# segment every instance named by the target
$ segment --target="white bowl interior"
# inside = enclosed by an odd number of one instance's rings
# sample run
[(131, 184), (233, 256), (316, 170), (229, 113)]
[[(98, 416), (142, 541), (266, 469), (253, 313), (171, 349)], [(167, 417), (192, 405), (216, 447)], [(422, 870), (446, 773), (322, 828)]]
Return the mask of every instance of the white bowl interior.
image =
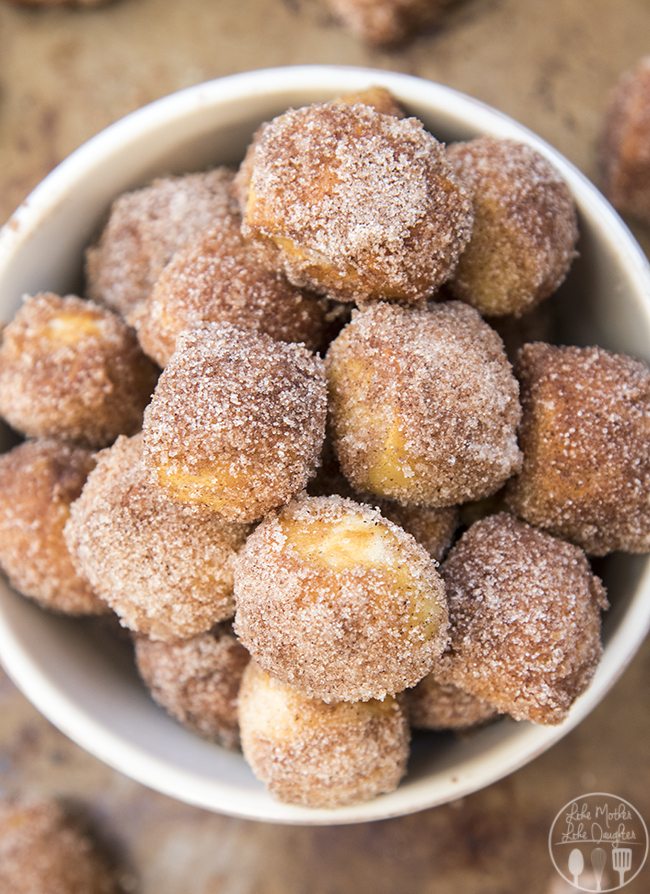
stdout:
[[(447, 88), (407, 76), (360, 69), (316, 66), (248, 73), (193, 87), (148, 106), (110, 127), (73, 154), (33, 192), (0, 234), (0, 319), (9, 321), (19, 304), (21, 295), (43, 289), (64, 292), (80, 288), (82, 250), (99, 227), (114, 196), (159, 174), (196, 170), (215, 164), (237, 164), (257, 124), (287, 108), (383, 83), (442, 140), (465, 139), (482, 133), (528, 141), (549, 157), (569, 182), (579, 207), (581, 222), (580, 256), (559, 296), (564, 341), (581, 344), (595, 343), (650, 359), (650, 272), (645, 258), (624, 225), (601, 196), (566, 160), (520, 125), (480, 103)], [(561, 727), (546, 728), (505, 720), (464, 737), (424, 735), (416, 737), (408, 776), (397, 791), (366, 804), (334, 810), (310, 810), (273, 801), (240, 757), (195, 737), (168, 718), (149, 698), (127, 655), (93, 625), (50, 616), (0, 583), (0, 655), (9, 673), (35, 705), (55, 724), (87, 750), (128, 775), (153, 788), (201, 807), (255, 819), (294, 823), (343, 823), (384, 818), (439, 804), (478, 789), (523, 765), (563, 736), (597, 704), (634, 654), (650, 623), (650, 563), (645, 559), (617, 555), (599, 564), (613, 603), (604, 625), (605, 654), (593, 682)], [(11, 432), (0, 432), (0, 450), (13, 444)]]

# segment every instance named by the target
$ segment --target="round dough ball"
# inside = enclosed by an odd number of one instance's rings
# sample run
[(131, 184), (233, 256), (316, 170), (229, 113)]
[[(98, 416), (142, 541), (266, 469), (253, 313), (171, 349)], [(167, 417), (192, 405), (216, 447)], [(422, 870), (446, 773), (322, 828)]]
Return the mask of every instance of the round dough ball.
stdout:
[(425, 677), (416, 687), (406, 692), (404, 696), (408, 710), (411, 727), (418, 729), (441, 731), (460, 731), (484, 724), (498, 716), (498, 712), (491, 704), (468, 693), (449, 683), (441, 681), (436, 671)]
[(238, 694), (242, 676), (249, 660), (249, 655), (233, 634), (229, 624), (221, 624), (209, 631), (188, 639), (168, 643), (137, 637), (135, 641), (135, 653), (138, 670), (155, 701), (174, 718), (190, 730), (230, 748), (235, 748), (239, 743)]
[(434, 561), (413, 538), (374, 509), (337, 496), (302, 498), (265, 519), (249, 538), (236, 563), (235, 588), (236, 607), (235, 631), (258, 664), (277, 678), (327, 702), (368, 700), (394, 694), (416, 683), (429, 672), (447, 643), (447, 616), (444, 589)]
[(53, 437), (91, 447), (107, 446), (120, 434), (133, 434), (140, 429), (143, 411), (155, 386), (157, 370), (141, 352), (134, 334), (115, 314), (93, 303), (74, 296), (61, 297), (52, 293), (41, 293), (27, 298), (13, 320), (4, 328), (0, 350), (0, 413), (14, 428), (30, 437)]
[(269, 271), (261, 265), (241, 235), (239, 215), (226, 210), (221, 217), (213, 221), (213, 227), (209, 233), (176, 253), (164, 270), (143, 306), (137, 322), (139, 340), (143, 350), (161, 366), (165, 366), (174, 351), (178, 335), (186, 329), (192, 329), (209, 322), (228, 322), (246, 329), (263, 332), (278, 340), (305, 343), (312, 351), (323, 347), (329, 326), (327, 302), (304, 293), (289, 284), (282, 274)]
[(115, 875), (84, 830), (54, 802), (26, 802), (0, 801), (0, 891), (7, 894), (107, 894), (119, 894), (121, 888)]
[(506, 494), (509, 507), (527, 521), (581, 545), (590, 555), (604, 555), (615, 550), (637, 553), (650, 552), (650, 367), (636, 360), (598, 348), (559, 347), (539, 343), (526, 345), (520, 352), (517, 370), (521, 381), (523, 413), (519, 439), (525, 456), (520, 475), (510, 483)]
[(267, 265), (284, 270), (290, 281), (342, 301), (395, 300), (418, 302), (432, 294), (451, 274), (470, 236), (472, 220), (471, 199), (452, 171), (443, 148), (415, 118), (399, 119), (362, 103), (352, 105), (336, 101), (286, 112), (261, 128), (236, 179), (243, 215), (243, 233), (258, 246)]
[(445, 680), (515, 718), (543, 724), (560, 724), (577, 697), (587, 688), (602, 654), (600, 610), (608, 605), (602, 583), (591, 571), (586, 555), (577, 547), (530, 527), (504, 512), (476, 522), (453, 547), (441, 569), (446, 586), (449, 605), (451, 642), (444, 659)]
[(72, 506), (66, 529), (66, 540), (77, 565), (96, 591), (114, 610), (124, 625), (153, 639), (166, 641), (189, 637), (210, 630), (215, 623), (233, 615), (233, 561), (248, 532), (248, 526), (224, 523), (203, 507), (179, 505), (170, 500), (151, 479), (142, 462), (142, 437), (129, 438), (121, 438), (109, 449), (99, 454), (96, 469), (91, 473), (80, 497)]
[(641, 59), (633, 70), (624, 74), (613, 93), (604, 122), (601, 151), (604, 191), (614, 206), (620, 211), (650, 225), (650, 54)]
[(564, 280), (574, 257), (578, 231), (575, 204), (566, 183), (545, 158), (529, 146), (512, 141), (482, 137), (466, 143), (453, 144), (446, 152), (456, 172), (474, 195), (474, 227), (469, 244), (461, 257), (450, 285), (455, 296), (469, 303), (486, 316), (521, 315), (555, 292)]
[(210, 171), (155, 179), (149, 186), (122, 194), (112, 204), (106, 224), (97, 243), (86, 251), (86, 280), (89, 297), (105, 304), (125, 317), (131, 325), (135, 324), (143, 302), (148, 296), (165, 266), (176, 252), (208, 232), (214, 223), (233, 203), (232, 190), (233, 173), (223, 166)]
[(311, 807), (332, 808), (363, 802), (395, 789), (405, 773), (409, 750), (409, 731), (407, 719), (399, 703), (392, 697), (364, 702), (329, 704), (308, 697), (297, 690), (271, 677), (251, 661), (244, 675), (240, 692), (239, 707), (242, 744), (245, 757), (257, 777), (265, 783), (272, 795), (282, 801)]
[(303, 490), (316, 469), (324, 438), (327, 400), (323, 362), (300, 345), (276, 342), (265, 334), (242, 330), (226, 324), (208, 324), (183, 335), (158, 384), (144, 421), (145, 461), (169, 496), (181, 503), (204, 505), (228, 520), (254, 521)]
[(381, 303), (359, 312), (331, 345), (326, 360), (329, 386), (332, 438), (343, 473), (357, 491), (416, 505), (443, 507), (478, 499), (496, 492), (521, 465), (516, 433), (520, 415), (518, 387), (498, 336), (472, 308), (455, 301), (415, 310)]
[(395, 46), (421, 30), (434, 25), (442, 16), (445, 10), (454, 0), (327, 0), (334, 15), (358, 37), (370, 45), (379, 46)]
[(64, 538), (64, 528), (69, 515), (71, 503), (77, 499), (95, 462), (90, 452), (51, 440), (24, 442), (0, 457), (0, 565), (15, 589), (40, 603), (44, 608), (76, 616), (108, 613), (108, 606), (94, 594), (88, 582), (77, 573)]

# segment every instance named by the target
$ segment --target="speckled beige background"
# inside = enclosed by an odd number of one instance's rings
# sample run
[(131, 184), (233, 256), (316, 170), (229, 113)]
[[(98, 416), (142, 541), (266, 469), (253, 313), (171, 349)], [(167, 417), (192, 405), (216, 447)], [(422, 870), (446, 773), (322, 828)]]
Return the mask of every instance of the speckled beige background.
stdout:
[[(156, 97), (205, 79), (255, 67), (312, 62), (370, 65), (421, 75), (463, 89), (512, 115), (544, 136), (593, 178), (597, 177), (595, 143), (607, 93), (620, 71), (650, 50), (650, 0), (469, 0), (455, 8), (442, 28), (394, 54), (368, 50), (339, 28), (316, 0), (124, 0), (104, 9), (78, 12), (25, 10), (0, 2), (0, 222), (52, 166), (81, 142), (121, 115)], [(554, 815), (565, 802), (583, 791), (610, 791), (632, 800), (650, 821), (650, 722), (648, 707), (650, 648), (647, 644), (602, 705), (575, 731), (548, 753), (507, 779), (457, 803), (410, 817), (367, 826), (321, 829), (275, 827), (233, 820), (192, 809), (141, 788), (84, 753), (43, 720), (0, 672), (0, 788), (33, 793), (56, 793), (86, 805), (109, 841), (138, 874), (143, 894), (442, 894), (560, 894), (566, 890), (550, 865), (545, 838)], [(633, 894), (650, 890), (649, 867), (626, 890)], [(650, 234), (636, 230), (647, 250)]]

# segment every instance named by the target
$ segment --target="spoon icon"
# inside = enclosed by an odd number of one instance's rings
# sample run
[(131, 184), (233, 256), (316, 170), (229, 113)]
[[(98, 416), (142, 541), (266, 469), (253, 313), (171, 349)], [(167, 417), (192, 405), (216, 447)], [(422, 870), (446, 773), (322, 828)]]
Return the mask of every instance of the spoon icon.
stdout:
[(605, 851), (601, 848), (594, 848), (591, 853), (591, 864), (596, 876), (597, 890), (599, 893), (602, 889), (602, 880), (607, 858)]
[(573, 884), (577, 887), (579, 887), (579, 878), (584, 869), (584, 859), (581, 850), (575, 847), (569, 854), (568, 863), (568, 868), (570, 873), (573, 877)]

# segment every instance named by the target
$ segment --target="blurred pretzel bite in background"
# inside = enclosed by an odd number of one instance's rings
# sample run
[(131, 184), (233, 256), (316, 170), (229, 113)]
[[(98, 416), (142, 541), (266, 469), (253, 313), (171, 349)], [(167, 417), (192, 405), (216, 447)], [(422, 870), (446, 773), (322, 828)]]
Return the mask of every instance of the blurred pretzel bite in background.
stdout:
[(80, 822), (55, 802), (47, 800), (6, 800), (0, 800), (0, 890), (5, 894), (107, 894), (126, 894), (116, 871)]
[(604, 122), (601, 143), (601, 162), (604, 190), (609, 199), (620, 212), (629, 215), (650, 226), (650, 54), (641, 59), (633, 69), (623, 75), (613, 92)]
[(399, 44), (420, 31), (438, 23), (454, 0), (326, 0), (333, 14), (358, 37), (369, 44), (379, 46), (391, 46)]

